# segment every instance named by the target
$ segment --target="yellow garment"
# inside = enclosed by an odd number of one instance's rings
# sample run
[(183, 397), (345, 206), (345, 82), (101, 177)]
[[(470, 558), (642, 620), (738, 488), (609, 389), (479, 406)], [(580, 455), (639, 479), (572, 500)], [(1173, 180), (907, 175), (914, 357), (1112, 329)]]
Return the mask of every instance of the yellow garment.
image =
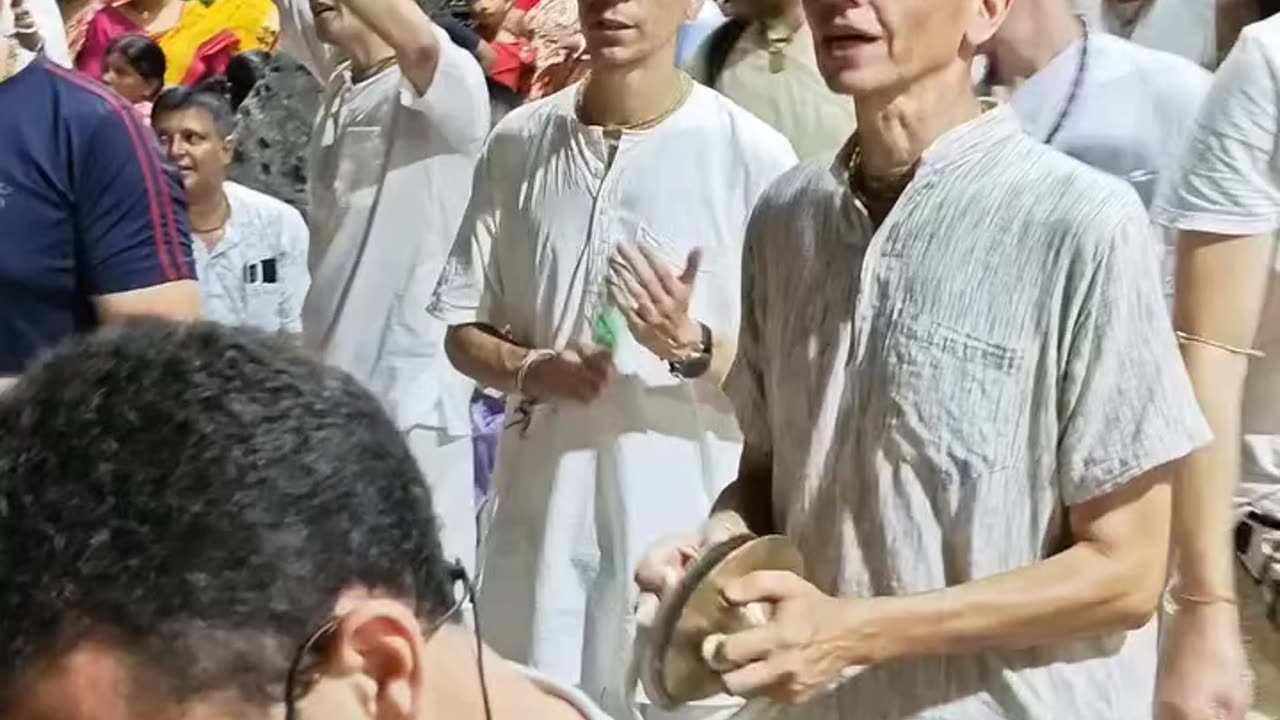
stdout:
[[(743, 34), (729, 54), (715, 89), (779, 131), (789, 140), (801, 161), (816, 160), (831, 161), (856, 127), (853, 99), (831, 92), (817, 69), (812, 33), (804, 24), (782, 50), (781, 66), (771, 64), (768, 41), (761, 23), (753, 23)], [(707, 79), (706, 58), (708, 43), (704, 41), (690, 65), (689, 72), (704, 85)], [(785, 32), (776, 29), (769, 34), (785, 36)]]
[(274, 50), (280, 31), (279, 13), (272, 0), (185, 0), (178, 25), (154, 38), (163, 50), (168, 63), (165, 78), (165, 85), (177, 85), (181, 83), (202, 46), (223, 31), (229, 31), (239, 39), (239, 53), (255, 50)]

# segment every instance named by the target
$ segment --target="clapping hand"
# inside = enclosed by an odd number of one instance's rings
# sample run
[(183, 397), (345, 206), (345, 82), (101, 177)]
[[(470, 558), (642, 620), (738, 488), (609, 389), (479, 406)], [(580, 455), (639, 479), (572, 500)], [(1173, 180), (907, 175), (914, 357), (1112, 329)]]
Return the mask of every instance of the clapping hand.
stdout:
[(647, 248), (621, 244), (611, 260), (608, 282), (611, 297), (626, 319), (631, 333), (638, 342), (664, 361), (681, 360), (696, 352), (702, 340), (701, 327), (689, 315), (689, 306), (702, 256), (701, 249), (694, 249), (689, 255), (684, 270), (678, 275), (673, 274), (664, 261)]

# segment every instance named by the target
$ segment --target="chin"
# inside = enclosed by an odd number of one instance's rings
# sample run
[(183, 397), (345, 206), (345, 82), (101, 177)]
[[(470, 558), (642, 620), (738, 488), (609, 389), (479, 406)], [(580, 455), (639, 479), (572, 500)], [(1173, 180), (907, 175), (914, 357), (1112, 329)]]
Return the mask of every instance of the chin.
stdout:
[(643, 52), (636, 48), (625, 46), (612, 45), (596, 48), (589, 48), (589, 56), (591, 65), (595, 68), (604, 69), (623, 68), (635, 65), (645, 60), (646, 56)]

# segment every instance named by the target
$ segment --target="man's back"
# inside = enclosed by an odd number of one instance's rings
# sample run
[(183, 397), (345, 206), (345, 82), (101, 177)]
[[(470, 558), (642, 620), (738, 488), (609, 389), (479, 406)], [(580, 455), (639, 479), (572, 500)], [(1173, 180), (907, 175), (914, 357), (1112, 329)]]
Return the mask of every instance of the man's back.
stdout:
[(99, 318), (92, 299), (194, 278), (183, 193), (177, 178), (162, 164), (154, 137), (126, 103), (97, 83), (38, 58), (0, 86), (0, 149), (0, 376), (17, 374), (41, 351), (73, 333), (95, 326)]

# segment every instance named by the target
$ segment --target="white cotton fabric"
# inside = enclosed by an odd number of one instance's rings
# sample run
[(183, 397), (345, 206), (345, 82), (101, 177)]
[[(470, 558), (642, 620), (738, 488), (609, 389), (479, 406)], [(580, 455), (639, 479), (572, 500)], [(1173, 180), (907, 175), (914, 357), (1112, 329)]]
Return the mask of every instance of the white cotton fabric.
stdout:
[[(1051, 146), (1129, 183), (1149, 208), (1160, 178), (1174, 169), (1213, 76), (1207, 70), (1177, 55), (1152, 49), (1091, 29), (1080, 88)], [(1023, 130), (1033, 137), (1046, 141), (1066, 106), (1080, 68), (1084, 42), (1076, 41), (1014, 92), (1009, 101), (1022, 122)], [(1157, 247), (1157, 260), (1164, 270), (1166, 299), (1172, 301), (1174, 254), (1170, 232), (1166, 242)]]
[[(876, 229), (846, 183), (848, 148), (832, 167), (805, 164), (778, 181), (756, 207), (744, 249), (743, 311), (738, 358), (727, 384), (748, 445), (772, 453), (775, 523), (803, 549), (807, 578), (828, 594), (850, 597), (909, 595), (957, 585), (1035, 564), (1070, 543), (1067, 508), (1098, 498), (1205, 443), (1209, 436), (1181, 362), (1151, 258), (1156, 239), (1146, 212), (1131, 188), (1024, 135), (1008, 106), (1000, 106), (937, 139), (884, 224)], [(774, 716), (786, 720), (1034, 720), (1151, 718), (1156, 658), (1154, 623), (1134, 633), (1119, 632), (1019, 651), (997, 651), (898, 660), (866, 669), (829, 696)]]
[[(204, 319), (229, 325), (252, 327), (269, 333), (300, 334), (302, 330), (302, 306), (310, 284), (307, 262), (309, 239), (307, 227), (300, 213), (285, 203), (262, 193), (232, 182), (224, 182), (223, 190), (231, 211), (222, 238), (212, 249), (197, 239), (192, 244)], [(266, 262), (274, 265), (274, 281), (266, 273)]]
[[(57, 0), (25, 0), (25, 4), (33, 19), (44, 41), (43, 54), (49, 60), (64, 67), (72, 68), (72, 60), (69, 50), (64, 21)], [(13, 9), (10, 3), (5, 3), (0, 11), (0, 37), (6, 37), (13, 31), (15, 24)]]
[[(1280, 15), (1247, 27), (1219, 71), (1199, 118), (1179, 171), (1160, 194), (1154, 209), (1156, 219), (1172, 228), (1231, 236), (1274, 235), (1280, 227)], [(1251, 360), (1244, 393), (1243, 430), (1243, 499), (1256, 502), (1265, 497), (1275, 503), (1280, 494), (1280, 261), (1273, 261), (1271, 284), (1255, 346), (1267, 356)]]
[[(344, 65), (330, 74), (311, 143), (309, 171), (312, 242), (311, 263), (313, 286), (304, 309), (305, 342), (328, 362), (350, 373), (377, 393), (402, 431), (415, 427), (443, 430), (456, 437), (470, 434), (469, 402), (474, 385), (449, 365), (442, 346), (446, 326), (423, 312), (466, 207), (471, 176), (489, 126), (489, 107), (483, 73), (471, 56), (451, 42), (444, 31), (436, 27), (441, 59), (427, 94), (420, 96), (396, 66), (356, 84)], [(319, 72), (330, 68), (327, 49), (314, 42), (314, 24), (304, 1), (292, 0), (282, 8), (283, 37), (301, 60)]]
[(1214, 0), (1150, 0), (1130, 33), (1126, 31), (1125, 24), (1109, 4), (1115, 0), (1075, 0), (1076, 7), (1095, 27), (1153, 49), (1174, 53), (1211, 70), (1217, 66), (1216, 10)]
[[(434, 300), (431, 312), (453, 324), (480, 321), (507, 331), (520, 345), (558, 349), (590, 342), (592, 324), (607, 307), (605, 280), (610, 255), (620, 242), (646, 247), (679, 272), (692, 248), (702, 247), (704, 259), (692, 300), (692, 315), (723, 336), (737, 334), (741, 245), (747, 216), (763, 189), (797, 160), (783, 136), (715, 92), (697, 85), (683, 107), (653, 130), (624, 133), (612, 162), (602, 132), (575, 119), (576, 86), (510, 113), (496, 128), (478, 168), (471, 207)], [(630, 671), (636, 592), (631, 578), (641, 554), (658, 538), (699, 525), (722, 488), (735, 477), (741, 439), (727, 397), (705, 382), (683, 382), (624, 331), (615, 353), (616, 377), (603, 396), (590, 405), (555, 404), (536, 407), (526, 432), (516, 425), (511, 404), (493, 482), (492, 509), (482, 526), (482, 579), (478, 602), (488, 638), (504, 656), (526, 662), (564, 683), (579, 683), (615, 717), (629, 717), (636, 678)]]

